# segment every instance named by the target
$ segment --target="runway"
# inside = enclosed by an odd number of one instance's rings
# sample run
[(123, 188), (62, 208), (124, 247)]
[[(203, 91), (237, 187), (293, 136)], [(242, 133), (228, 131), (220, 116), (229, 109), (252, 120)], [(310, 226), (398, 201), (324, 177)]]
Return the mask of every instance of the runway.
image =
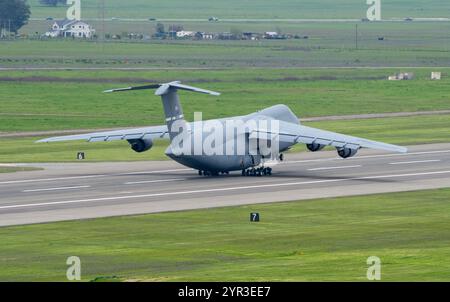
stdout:
[(197, 172), (179, 165), (171, 161), (163, 162), (80, 163), (60, 164), (32, 164), (45, 169), (40, 171), (0, 174), (0, 226), (16, 225), (126, 215), (252, 204), (249, 210), (258, 210), (258, 204), (263, 203), (370, 194), (450, 187), (450, 143), (429, 145), (411, 146), (408, 154), (389, 154), (363, 149), (356, 157), (345, 160), (338, 158), (336, 152), (327, 151), (314, 153), (286, 154), (286, 161), (274, 168), (274, 175), (265, 177), (242, 177), (238, 171), (228, 176), (210, 177), (198, 176)]

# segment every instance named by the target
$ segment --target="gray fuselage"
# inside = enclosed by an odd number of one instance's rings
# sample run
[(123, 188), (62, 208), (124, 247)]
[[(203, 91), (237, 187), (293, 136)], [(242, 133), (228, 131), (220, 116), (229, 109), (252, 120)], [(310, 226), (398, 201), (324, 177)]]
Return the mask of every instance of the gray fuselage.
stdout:
[[(234, 133), (231, 137), (224, 135), (222, 140), (214, 143), (215, 147), (224, 151), (223, 153), (215, 154), (206, 154), (203, 150), (200, 154), (194, 150), (199, 144), (203, 144), (211, 132), (200, 127), (196, 130), (195, 123), (188, 123), (191, 129), (188, 135), (190, 142), (188, 149), (191, 152), (180, 153), (175, 145), (173, 139), (171, 144), (167, 149), (165, 155), (185, 166), (201, 171), (220, 172), (228, 172), (248, 169), (260, 165), (265, 160), (278, 154), (272, 154), (269, 156), (258, 151), (254, 152), (250, 152), (249, 139), (248, 133)], [(278, 105), (244, 116), (240, 116), (226, 119), (214, 120), (214, 123), (222, 125), (222, 129), (226, 129), (226, 123), (232, 121), (248, 122), (252, 121), (282, 121), (297, 124), (299, 124), (299, 120), (287, 106), (283, 105)], [(275, 148), (281, 152), (288, 150), (294, 143), (290, 143), (276, 142), (280, 145)], [(239, 139), (245, 142), (245, 151), (237, 153), (236, 146)], [(229, 145), (234, 146), (234, 153), (224, 152)], [(200, 140), (198, 137), (200, 131), (201, 133)], [(197, 134), (197, 141), (195, 137)]]

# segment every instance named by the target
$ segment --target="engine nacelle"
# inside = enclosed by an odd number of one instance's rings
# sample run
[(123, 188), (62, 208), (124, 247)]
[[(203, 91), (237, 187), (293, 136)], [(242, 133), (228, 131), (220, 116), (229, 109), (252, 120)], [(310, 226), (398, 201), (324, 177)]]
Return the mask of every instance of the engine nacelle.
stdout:
[(132, 140), (128, 140), (128, 141), (131, 146), (132, 150), (133, 150), (138, 153), (141, 153), (150, 150), (153, 146), (153, 141), (150, 139), (136, 139)]
[(352, 157), (356, 155), (358, 151), (357, 149), (343, 148), (337, 148), (338, 154), (340, 157), (345, 159), (348, 158)]
[(316, 152), (321, 150), (326, 147), (324, 146), (326, 145), (323, 145), (314, 143), (312, 144), (308, 144), (306, 145), (308, 150), (310, 150), (312, 152)]

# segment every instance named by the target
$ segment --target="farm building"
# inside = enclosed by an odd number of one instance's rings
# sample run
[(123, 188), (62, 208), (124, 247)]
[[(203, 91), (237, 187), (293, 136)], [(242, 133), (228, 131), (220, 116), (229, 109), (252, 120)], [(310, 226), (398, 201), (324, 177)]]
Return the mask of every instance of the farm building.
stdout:
[(54, 38), (57, 37), (64, 37), (85, 38), (92, 38), (96, 31), (88, 24), (82, 21), (74, 20), (68, 20), (66, 19), (64, 20), (54, 22), (50, 31), (45, 34), (45, 36)]
[(179, 38), (183, 38), (194, 37), (195, 33), (192, 31), (180, 31), (176, 32), (176, 37)]

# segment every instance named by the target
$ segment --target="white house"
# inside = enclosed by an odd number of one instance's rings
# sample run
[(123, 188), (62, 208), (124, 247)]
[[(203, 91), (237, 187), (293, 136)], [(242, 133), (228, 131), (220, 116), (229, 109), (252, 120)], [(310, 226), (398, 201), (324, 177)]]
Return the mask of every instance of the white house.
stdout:
[(278, 32), (265, 32), (264, 36), (265, 36), (266, 39), (274, 39), (278, 38), (279, 35)]
[(192, 31), (178, 31), (176, 34), (177, 38), (183, 38), (192, 37), (196, 34)]
[(201, 33), (203, 39), (206, 40), (213, 40), (215, 35), (212, 33), (203, 33), (205, 32)]
[(55, 37), (64, 37), (85, 38), (92, 38), (95, 33), (95, 29), (94, 29), (88, 24), (82, 21), (74, 20), (68, 20), (67, 19), (60, 21), (56, 21), (52, 26), (51, 30), (45, 34), (45, 36), (54, 38)]

